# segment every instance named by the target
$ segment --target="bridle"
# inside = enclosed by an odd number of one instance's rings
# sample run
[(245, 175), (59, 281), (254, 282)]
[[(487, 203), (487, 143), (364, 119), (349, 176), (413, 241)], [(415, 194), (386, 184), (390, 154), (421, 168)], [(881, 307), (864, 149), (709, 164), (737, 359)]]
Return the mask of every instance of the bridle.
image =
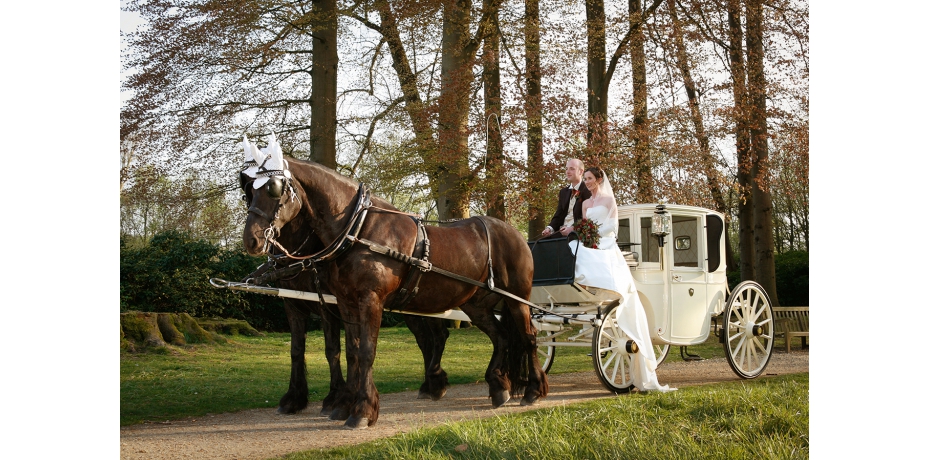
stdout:
[[(278, 224), (280, 212), (287, 201), (295, 202), (299, 208), (302, 203), (294, 187), (292, 178), (284, 174), (287, 167), (286, 161), (283, 170), (268, 170), (264, 168), (264, 163), (258, 166), (259, 170), (254, 179), (243, 171), (249, 167), (248, 163), (240, 174), (240, 185), (244, 193), (242, 197), (248, 206), (248, 213), (254, 214), (265, 219), (269, 222), (269, 226), (263, 230), (264, 243), (263, 252), (267, 253), (272, 243), (287, 254), (286, 250), (275, 240), (280, 234), (282, 225)], [(256, 206), (251, 205), (252, 197), (250, 191), (254, 181), (264, 177), (268, 178), (267, 182), (260, 187), (267, 187), (267, 192), (270, 197), (279, 200), (271, 217)]]

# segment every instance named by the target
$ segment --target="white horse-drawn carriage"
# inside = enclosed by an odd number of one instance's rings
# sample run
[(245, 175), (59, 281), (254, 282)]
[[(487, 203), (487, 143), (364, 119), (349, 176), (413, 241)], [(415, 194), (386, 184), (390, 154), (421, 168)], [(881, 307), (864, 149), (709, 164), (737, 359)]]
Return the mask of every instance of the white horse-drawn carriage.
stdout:
[[(774, 322), (770, 301), (761, 286), (751, 281), (742, 282), (730, 294), (726, 276), (724, 229), (724, 216), (718, 212), (692, 206), (643, 204), (618, 207), (619, 228), (617, 240), (625, 255), (646, 315), (657, 364), (662, 362), (672, 346), (688, 346), (704, 343), (710, 335), (712, 319), (722, 319), (718, 333), (731, 368), (742, 378), (754, 378), (761, 374), (769, 362), (774, 342)], [(533, 315), (540, 334), (537, 343), (543, 368), (549, 371), (558, 347), (590, 347), (596, 374), (606, 387), (617, 393), (629, 391), (633, 386), (631, 374), (632, 354), (640, 352), (635, 343), (616, 325), (620, 295), (615, 292), (583, 286), (575, 281), (573, 252), (567, 246), (580, 243), (570, 237), (530, 242), (533, 248), (535, 271), (531, 302), (546, 306), (553, 314), (542, 313)]]
[[(731, 369), (742, 378), (755, 378), (763, 372), (769, 361), (774, 343), (774, 319), (770, 301), (763, 288), (753, 281), (742, 282), (731, 293), (726, 279), (724, 217), (719, 212), (692, 206), (643, 204), (618, 207), (619, 230), (616, 238), (630, 267), (639, 298), (645, 310), (657, 365), (664, 360), (672, 346), (690, 346), (704, 343), (710, 337), (712, 320), (719, 320), (718, 334)], [(560, 347), (585, 347), (590, 349), (596, 374), (607, 388), (617, 393), (629, 392), (633, 387), (632, 364), (634, 354), (642, 351), (618, 325), (623, 296), (616, 292), (583, 285), (575, 281), (575, 256), (569, 245), (581, 244), (573, 235), (566, 238), (554, 238), (529, 242), (534, 258), (534, 278), (530, 302), (542, 308), (534, 311), (533, 322), (538, 331), (537, 344), (543, 369), (548, 372)], [(214, 286), (280, 296), (336, 303), (335, 297), (316, 293), (265, 287), (213, 279)], [(468, 316), (459, 309), (429, 316), (468, 321)], [(406, 314), (421, 313), (400, 311)]]

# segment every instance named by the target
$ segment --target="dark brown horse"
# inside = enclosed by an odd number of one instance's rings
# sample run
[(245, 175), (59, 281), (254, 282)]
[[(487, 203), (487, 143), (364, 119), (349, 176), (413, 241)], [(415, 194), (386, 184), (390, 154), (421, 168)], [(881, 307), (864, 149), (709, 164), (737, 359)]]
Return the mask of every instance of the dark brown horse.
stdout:
[[(369, 203), (359, 184), (315, 163), (288, 159), (289, 171), (271, 171), (262, 174), (269, 179), (253, 190), (243, 237), (245, 250), (254, 255), (265, 253), (284, 226), (291, 223), (301, 230), (296, 236), (304, 237), (312, 231), (327, 248), (321, 259), (328, 261), (325, 287), (335, 297), (346, 332), (347, 387), (351, 396), (345, 426), (362, 429), (377, 422), (379, 411), (379, 397), (371, 376), (383, 306), (394, 298), (408, 271), (418, 269), (405, 262), (374, 252), (361, 243), (352, 244), (349, 234), (408, 255), (412, 255), (417, 238), (417, 223), (380, 198), (372, 197)], [(404, 309), (411, 312), (436, 313), (459, 307), (469, 316), (471, 322), (490, 337), (494, 350), (485, 374), (493, 407), (506, 403), (512, 394), (524, 393), (521, 404), (531, 404), (548, 393), (548, 382), (536, 355), (535, 332), (526, 303), (428, 270), (423, 276), (418, 293)], [(532, 288), (533, 260), (523, 236), (509, 224), (490, 217), (464, 219), (447, 227), (426, 227), (431, 247), (429, 261), (436, 267), (482, 283), (489, 283), (522, 299), (528, 299)], [(495, 315), (494, 308), (502, 299), (504, 306), (499, 320)]]
[[(349, 396), (342, 373), (340, 361), (341, 348), (340, 337), (342, 322), (335, 306), (301, 299), (284, 298), (284, 306), (291, 334), (291, 369), (288, 389), (279, 402), (278, 413), (293, 414), (307, 408), (309, 398), (306, 374), (306, 334), (311, 314), (319, 316), (324, 334), (325, 352), (330, 374), (330, 385), (328, 393), (322, 402), (321, 414), (343, 419), (347, 417)], [(444, 396), (448, 387), (447, 373), (441, 368), (441, 359), (449, 333), (441, 319), (411, 315), (404, 315), (405, 322), (414, 335), (424, 359), (425, 378), (420, 387), (418, 399), (439, 400)], [(318, 266), (294, 267), (300, 260), (287, 257), (276, 257), (274, 263), (265, 264), (261, 273), (252, 274), (260, 279), (271, 280), (284, 289), (316, 291), (313, 268), (317, 268), (317, 274), (324, 278), (326, 274), (326, 262)], [(300, 220), (292, 220), (283, 226), (277, 239), (282, 246), (295, 256), (314, 253), (324, 248), (316, 234), (306, 235), (299, 227)], [(246, 203), (252, 201), (252, 178), (242, 173), (240, 179)], [(279, 254), (280, 250), (272, 248), (271, 254)], [(296, 273), (287, 273), (293, 268), (300, 270)], [(330, 293), (323, 288), (324, 295)]]

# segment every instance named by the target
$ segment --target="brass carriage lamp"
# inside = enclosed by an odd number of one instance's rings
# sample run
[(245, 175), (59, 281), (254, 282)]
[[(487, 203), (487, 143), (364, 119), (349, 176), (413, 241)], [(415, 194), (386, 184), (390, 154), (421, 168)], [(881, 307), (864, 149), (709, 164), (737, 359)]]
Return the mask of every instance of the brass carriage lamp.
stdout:
[(652, 234), (658, 237), (660, 247), (664, 247), (664, 237), (671, 233), (671, 216), (665, 210), (665, 206), (662, 204), (657, 204), (652, 220)]

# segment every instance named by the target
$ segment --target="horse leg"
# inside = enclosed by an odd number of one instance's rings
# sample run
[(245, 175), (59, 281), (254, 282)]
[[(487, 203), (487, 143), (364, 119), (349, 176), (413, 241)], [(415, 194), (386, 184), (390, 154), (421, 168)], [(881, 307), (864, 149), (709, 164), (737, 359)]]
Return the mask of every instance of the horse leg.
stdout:
[[(372, 368), (376, 353), (377, 341), (382, 314), (381, 303), (363, 298), (358, 303), (356, 308), (340, 306), (346, 333), (347, 385), (354, 398), (345, 423), (346, 428), (363, 429), (376, 424), (380, 408), (379, 395), (373, 381)], [(369, 297), (375, 297), (372, 292)]]
[(300, 300), (284, 299), (284, 305), (290, 328), (291, 336), (290, 354), (291, 358), (291, 371), (288, 391), (280, 399), (277, 414), (294, 414), (306, 408), (308, 404), (308, 392), (306, 376), (305, 349), (306, 314), (298, 307)]
[(441, 360), (449, 333), (446, 327), (444, 327), (442, 319), (415, 315), (405, 315), (405, 322), (415, 337), (424, 359), (425, 378), (419, 389), (418, 399), (429, 399), (437, 401), (445, 395), (448, 387), (448, 378), (446, 373), (441, 367)]
[(465, 303), (460, 307), (468, 315), (471, 322), (490, 338), (492, 345), (492, 355), (485, 374), (485, 379), (489, 387), (489, 395), (492, 400), (492, 406), (496, 409), (511, 399), (511, 383), (504, 365), (504, 359), (508, 345), (506, 337), (502, 333), (501, 323), (493, 314), (493, 306), (496, 301), (495, 296), (485, 296), (481, 301)]
[(349, 396), (345, 379), (343, 378), (340, 360), (341, 356), (341, 322), (338, 316), (333, 311), (331, 306), (323, 305), (320, 310), (325, 342), (325, 355), (328, 363), (330, 375), (330, 390), (323, 400), (320, 416), (327, 416), (335, 420), (345, 420), (348, 416)]
[(548, 382), (547, 377), (540, 364), (538, 359), (536, 339), (536, 330), (532, 324), (530, 312), (528, 306), (515, 300), (505, 299), (505, 310), (501, 316), (501, 322), (509, 341), (509, 355), (507, 359), (508, 372), (516, 386), (521, 388), (514, 393), (522, 392), (521, 406), (534, 405), (539, 398), (545, 397), (548, 393)]

